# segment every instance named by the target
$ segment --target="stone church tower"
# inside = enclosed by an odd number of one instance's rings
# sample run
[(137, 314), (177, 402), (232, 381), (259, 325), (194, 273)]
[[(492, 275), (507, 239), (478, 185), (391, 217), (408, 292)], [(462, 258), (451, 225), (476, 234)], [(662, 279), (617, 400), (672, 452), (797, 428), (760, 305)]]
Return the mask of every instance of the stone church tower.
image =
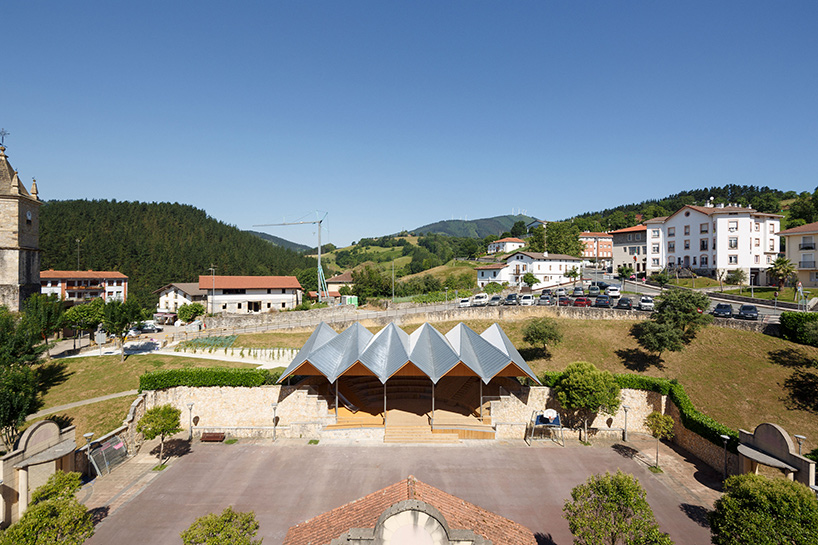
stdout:
[(38, 197), (36, 181), (33, 181), (30, 194), (20, 181), (18, 174), (11, 166), (5, 153), (5, 148), (0, 144), (0, 304), (15, 312), (22, 309), (23, 301), (30, 295), (40, 291), (39, 210), (41, 203)]

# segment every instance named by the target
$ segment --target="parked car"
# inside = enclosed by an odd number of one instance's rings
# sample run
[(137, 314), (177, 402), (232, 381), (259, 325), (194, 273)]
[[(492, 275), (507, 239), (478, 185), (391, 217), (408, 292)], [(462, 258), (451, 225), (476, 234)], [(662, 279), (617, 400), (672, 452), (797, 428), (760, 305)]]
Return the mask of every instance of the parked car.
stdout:
[(569, 297), (565, 296), (558, 298), (558, 306), (571, 306), (572, 302), (572, 301)]
[(458, 300), (458, 305), (456, 305), (460, 308), (466, 308), (471, 306), (471, 303), (469, 298), (462, 298)]
[(488, 306), (498, 306), (502, 304), (503, 300), (503, 298), (499, 295), (495, 294), (490, 298), (488, 302)]
[(135, 328), (131, 328), (127, 333), (126, 337), (139, 337), (142, 333), (140, 329)]
[(564, 288), (558, 288), (554, 291), (554, 295), (558, 297), (563, 297), (568, 295), (567, 290)]
[(592, 297), (596, 297), (600, 295), (601, 292), (600, 287), (595, 285), (591, 285), (588, 289), (588, 295)]
[(739, 310), (737, 317), (742, 319), (753, 320), (758, 320), (759, 316), (758, 310), (755, 305), (742, 305)]
[(712, 312), (714, 317), (729, 318), (733, 318), (733, 308), (731, 304), (725, 303), (718, 303)]
[(609, 295), (601, 295), (596, 298), (595, 304), (594, 302), (594, 307), (611, 308), (612, 304), (612, 301)]
[(552, 296), (554, 295), (553, 290), (549, 288), (546, 288), (542, 290), (541, 295), (547, 295)]
[(517, 305), (519, 304), (518, 297), (516, 293), (512, 293), (507, 295), (506, 299), (503, 301), (503, 305)]
[(590, 284), (592, 286), (598, 287), (601, 291), (606, 289), (611, 285), (606, 282), (602, 281), (595, 281)]
[(581, 287), (575, 287), (572, 292), (571, 296), (574, 297), (583, 297), (585, 294), (584, 289)]
[(542, 294), (537, 301), (537, 305), (542, 306), (550, 306), (554, 304), (553, 299), (550, 295), (546, 294)]
[(476, 294), (472, 299), (471, 306), (477, 307), (486, 306), (489, 300), (488, 295), (484, 293)]
[(616, 309), (627, 310), (633, 310), (633, 303), (631, 298), (625, 297), (621, 297), (617, 302), (615, 306)]
[(593, 306), (593, 300), (587, 297), (579, 297), (574, 300), (573, 306), (578, 307), (588, 307)]
[(535, 300), (533, 295), (529, 294), (523, 294), (519, 299), (519, 304), (522, 306), (532, 306), (535, 304)]
[(611, 297), (614, 298), (620, 297), (620, 288), (617, 286), (608, 286), (606, 289), (606, 294)]
[(639, 310), (648, 311), (654, 311), (655, 305), (653, 298), (649, 296), (641, 296), (638, 306)]

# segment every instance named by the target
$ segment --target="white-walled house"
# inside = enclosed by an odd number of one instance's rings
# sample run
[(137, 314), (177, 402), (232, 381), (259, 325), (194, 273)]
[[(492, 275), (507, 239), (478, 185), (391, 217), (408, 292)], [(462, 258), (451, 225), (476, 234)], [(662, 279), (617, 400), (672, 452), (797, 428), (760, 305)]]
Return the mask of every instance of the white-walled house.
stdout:
[(512, 252), (525, 246), (525, 241), (518, 238), (513, 237), (509, 238), (505, 238), (494, 241), (488, 244), (487, 254), (504, 253)]
[(779, 236), (785, 237), (786, 243), (785, 257), (796, 267), (798, 279), (804, 287), (818, 287), (818, 265), (816, 265), (816, 241), (818, 241), (818, 222), (796, 227), (779, 232)]
[(540, 281), (531, 288), (536, 290), (568, 283), (572, 280), (565, 275), (573, 268), (580, 268), (581, 258), (568, 255), (518, 251), (507, 257), (505, 263), (499, 263), (476, 267), (478, 287), (482, 287), (491, 282), (506, 283), (510, 286), (524, 286), (523, 278), (529, 271)]
[(197, 302), (205, 306), (207, 305), (206, 296), (206, 291), (199, 288), (199, 283), (171, 283), (154, 292), (160, 295), (157, 308), (157, 312), (162, 312), (175, 313), (183, 305)]
[(239, 314), (272, 312), (294, 308), (302, 302), (303, 296), (303, 289), (295, 276), (222, 276), (200, 275), (198, 285), (207, 295), (207, 312), (212, 313), (228, 313)]
[(645, 221), (648, 239), (647, 250), (647, 268), (649, 273), (680, 268), (690, 269), (698, 274), (716, 277), (720, 271), (726, 273), (743, 268), (750, 283), (757, 285), (768, 284), (769, 280), (765, 272), (776, 258), (780, 250), (779, 235), (780, 215), (763, 213), (737, 205), (709, 204), (705, 206), (687, 205), (666, 218), (656, 218)]
[(101, 297), (106, 302), (117, 300), (123, 302), (127, 299), (128, 287), (128, 276), (116, 271), (57, 271), (49, 270), (40, 272), (41, 293), (48, 295), (53, 294), (64, 300), (78, 302)]

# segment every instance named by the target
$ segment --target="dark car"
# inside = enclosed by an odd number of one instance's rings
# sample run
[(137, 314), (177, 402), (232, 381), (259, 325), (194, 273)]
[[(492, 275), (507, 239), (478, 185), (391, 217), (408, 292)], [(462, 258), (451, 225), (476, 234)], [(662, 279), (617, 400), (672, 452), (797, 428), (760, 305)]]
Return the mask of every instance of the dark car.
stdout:
[(553, 290), (549, 288), (546, 288), (542, 290), (541, 295), (544, 295), (553, 296)]
[(513, 293), (507, 295), (506, 299), (503, 301), (503, 305), (517, 305), (519, 304), (517, 294)]
[(608, 308), (612, 308), (612, 302), (610, 296), (606, 295), (599, 295), (596, 299), (595, 304), (594, 302), (594, 307)]
[(593, 301), (589, 298), (585, 297), (579, 297), (574, 300), (573, 306), (578, 307), (589, 307), (593, 305)]
[(714, 317), (731, 318), (733, 317), (733, 310), (732, 305), (725, 303), (718, 303), (714, 309), (712, 313)]
[(629, 310), (633, 310), (633, 303), (631, 299), (627, 297), (620, 298), (615, 306), (616, 309)]
[(739, 310), (737, 317), (742, 319), (753, 320), (758, 320), (759, 315), (756, 306), (752, 305), (742, 305)]
[(575, 287), (572, 292), (571, 296), (574, 297), (583, 297), (585, 294), (583, 288), (579, 287)]
[(558, 306), (571, 306), (572, 302), (572, 300), (568, 297), (559, 297), (558, 302)]
[(489, 299), (488, 304), (488, 306), (499, 306), (503, 301), (502, 297), (499, 295), (494, 295)]
[(596, 286), (602, 291), (603, 291), (609, 287), (610, 285), (609, 283), (602, 281), (594, 281), (589, 285)]

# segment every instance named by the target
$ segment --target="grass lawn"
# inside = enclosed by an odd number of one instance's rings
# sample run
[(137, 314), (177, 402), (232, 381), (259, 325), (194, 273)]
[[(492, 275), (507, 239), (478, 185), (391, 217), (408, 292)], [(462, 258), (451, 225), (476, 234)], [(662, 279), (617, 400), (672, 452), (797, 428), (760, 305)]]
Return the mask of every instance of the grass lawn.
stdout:
[(127, 414), (130, 406), (136, 396), (127, 396), (78, 407), (50, 415), (44, 416), (38, 419), (27, 422), (26, 428), (37, 421), (57, 417), (63, 420), (69, 420), (76, 428), (77, 446), (82, 446), (84, 440), (83, 435), (88, 432), (93, 432), (96, 439), (121, 426)]
[(697, 288), (714, 287), (719, 286), (719, 282), (717, 280), (707, 277), (699, 277), (694, 279), (689, 278), (675, 279), (672, 280), (667, 284), (670, 285), (688, 288)]
[[(753, 287), (753, 296), (756, 298), (769, 300), (771, 301), (775, 299), (775, 293), (779, 289), (775, 287)], [(785, 288), (779, 292), (778, 300), (784, 302), (795, 302), (795, 292), (794, 288)], [(750, 287), (743, 287), (740, 294), (738, 288), (725, 289), (724, 293), (735, 295), (741, 295), (749, 297), (751, 292)], [(804, 296), (808, 299), (812, 296), (810, 290), (803, 290)]]
[(94, 356), (54, 359), (43, 367), (47, 375), (46, 382), (52, 384), (43, 398), (42, 409), (138, 388), (138, 377), (145, 372), (160, 369), (203, 367), (223, 367), (254, 368), (258, 366), (237, 362), (223, 362), (214, 360), (154, 354), (128, 356), (122, 363), (119, 355), (105, 356)]

